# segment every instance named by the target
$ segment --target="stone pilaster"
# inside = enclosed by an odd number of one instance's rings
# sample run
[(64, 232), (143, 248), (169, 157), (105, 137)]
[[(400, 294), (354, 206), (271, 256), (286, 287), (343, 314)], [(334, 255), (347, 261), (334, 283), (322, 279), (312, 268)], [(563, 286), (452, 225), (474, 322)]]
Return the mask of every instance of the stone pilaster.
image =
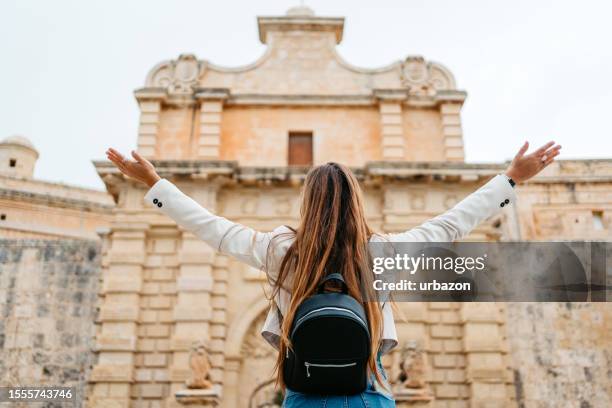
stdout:
[(429, 326), (429, 338), (428, 351), (430, 359), (431, 368), (429, 380), (435, 393), (436, 406), (454, 406), (463, 407), (467, 406), (467, 399), (469, 395), (469, 387), (466, 382), (465, 371), (466, 361), (461, 342), (462, 330), (459, 311), (460, 305), (452, 302), (429, 302), (427, 316)]
[(197, 342), (204, 342), (210, 358), (211, 343), (210, 330), (210, 321), (212, 316), (211, 293), (213, 286), (213, 265), (215, 257), (214, 250), (189, 232), (183, 230), (179, 255), (179, 271), (176, 283), (177, 292), (176, 303), (173, 310), (174, 332), (170, 342), (170, 346), (172, 353), (172, 364), (169, 371), (170, 375), (171, 389), (168, 398), (168, 406), (176, 406), (175, 399), (177, 394), (187, 388), (185, 382), (189, 379), (191, 374), (189, 360), (191, 348)]
[(466, 363), (466, 379), (470, 389), (470, 407), (496, 406), (505, 407), (513, 407), (512, 396), (508, 391), (507, 383), (509, 379), (507, 369), (505, 339), (503, 333), (503, 323), (501, 306), (496, 303), (462, 303), (460, 315), (463, 328), (463, 336), (462, 340)]
[(224, 100), (228, 97), (228, 92), (224, 90), (213, 89), (215, 90), (201, 89), (196, 94), (196, 99), (200, 101), (199, 123), (200, 123), (197, 149), (196, 156), (200, 159), (220, 159), (221, 120)]
[(378, 89), (373, 92), (379, 102), (379, 107), (381, 126), (381, 147), (383, 160), (404, 160), (405, 156), (405, 140), (403, 132), (402, 119), (402, 104), (406, 99), (406, 93), (403, 91)]
[(139, 101), (140, 110), (141, 110), (138, 132), (137, 149), (140, 154), (148, 158), (153, 158), (156, 154), (156, 146), (161, 107), (161, 99), (143, 99)]
[(425, 380), (428, 384), (428, 387), (422, 389), (411, 389), (406, 387), (400, 380), (401, 374), (401, 365), (406, 357), (406, 352), (412, 346), (417, 350), (424, 353), (424, 359), (427, 360), (427, 356), (431, 354), (431, 345), (429, 341), (428, 328), (428, 315), (427, 304), (424, 302), (398, 302), (400, 309), (400, 313), (395, 315), (396, 323), (396, 327), (398, 332), (399, 344), (396, 351), (392, 353), (392, 362), (390, 367), (385, 364), (385, 358), (383, 361), (390, 380), (395, 383), (393, 389), (394, 394), (398, 408), (410, 407), (429, 408), (434, 406), (432, 401), (430, 388), (428, 388), (431, 381), (431, 364), (426, 364), (425, 371)]
[(225, 256), (217, 256), (214, 265), (214, 284), (211, 298), (212, 312), (212, 317), (210, 325), (211, 349), (211, 363), (212, 367), (211, 380), (220, 387), (223, 383), (225, 363), (225, 343), (227, 328), (227, 297), (229, 272), (228, 267), (228, 258)]
[(175, 303), (176, 285), (176, 278), (179, 269), (177, 252), (179, 247), (180, 233), (173, 223), (153, 221), (146, 240), (147, 254), (144, 266), (144, 279), (140, 307), (141, 318), (140, 320), (137, 358), (135, 364), (135, 384), (132, 390), (132, 398), (138, 402), (134, 405), (148, 407), (150, 403), (166, 398), (169, 394), (169, 380), (168, 368), (172, 360), (172, 351), (170, 345), (170, 339), (173, 327), (173, 308)]
[[(191, 374), (189, 360), (191, 348), (195, 342), (204, 342), (211, 365), (210, 379), (214, 384), (214, 390), (210, 390), (216, 397), (220, 397), (223, 361), (219, 362), (218, 352), (223, 350), (223, 341), (219, 350), (219, 329), (215, 325), (216, 280), (218, 257), (214, 249), (189, 232), (183, 230), (178, 255), (179, 269), (176, 284), (176, 303), (173, 310), (174, 330), (170, 345), (172, 352), (172, 365), (169, 370), (170, 374), (171, 389), (168, 398), (168, 407), (177, 406), (183, 403), (193, 403), (194, 396), (185, 394), (186, 383)], [(191, 196), (214, 212), (216, 199), (214, 187), (200, 189)], [(225, 330), (221, 333), (224, 339)]]
[(227, 404), (227, 408), (236, 408), (239, 406), (240, 388), (240, 373), (242, 362), (242, 357), (233, 356), (225, 358), (225, 367), (223, 393), (224, 391), (224, 403)]
[(444, 142), (444, 147), (445, 157), (447, 161), (464, 161), (464, 152), (463, 137), (460, 114), (462, 103), (454, 102), (445, 102), (440, 105), (440, 109)]
[(145, 252), (145, 236), (149, 225), (142, 223), (123, 222), (113, 226), (110, 247), (103, 263), (103, 278), (102, 301), (99, 318), (101, 326), (96, 341), (98, 360), (91, 373), (90, 380), (93, 384), (88, 406), (97, 408), (110, 407), (130, 407), (131, 387), (134, 377), (135, 356), (140, 312), (140, 295), (143, 279), (143, 264)]

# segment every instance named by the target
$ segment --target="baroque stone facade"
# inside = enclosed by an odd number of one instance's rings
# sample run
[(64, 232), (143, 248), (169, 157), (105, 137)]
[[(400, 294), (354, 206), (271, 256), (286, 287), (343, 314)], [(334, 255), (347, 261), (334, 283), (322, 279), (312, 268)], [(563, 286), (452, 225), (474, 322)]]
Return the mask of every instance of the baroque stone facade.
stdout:
[[(311, 135), (313, 164), (336, 160), (353, 167), (365, 189), (367, 214), (372, 225), (380, 231), (401, 231), (447, 209), (506, 166), (464, 164), (460, 109), (467, 93), (457, 89), (453, 76), (443, 65), (413, 56), (383, 68), (365, 69), (352, 66), (339, 56), (334, 46), (342, 40), (343, 18), (316, 17), (308, 8), (294, 8), (284, 17), (258, 17), (259, 39), (269, 47), (255, 63), (239, 68), (220, 67), (189, 54), (158, 64), (147, 76), (145, 87), (134, 92), (141, 109), (138, 149), (156, 163), (160, 173), (213, 212), (261, 230), (297, 223), (300, 185), (308, 169), (290, 166), (290, 133), (299, 132)], [(97, 162), (98, 171), (119, 204), (108, 236), (109, 251), (104, 263), (104, 281), (98, 363), (92, 374), (91, 406), (178, 407), (186, 401), (226, 407), (272, 406), (279, 399), (270, 381), (275, 352), (264, 344), (257, 334), (268, 305), (263, 295), (263, 273), (220, 255), (143, 202), (144, 189), (123, 177), (106, 162)], [(412, 405), (446, 407), (506, 406), (545, 403), (523, 383), (530, 376), (513, 359), (511, 344), (518, 355), (527, 352), (519, 342), (508, 342), (507, 309), (513, 310), (514, 322), (521, 322), (521, 308), (512, 305), (435, 303), (399, 305), (405, 320), (397, 319), (401, 346), (385, 359), (400, 406)], [(520, 205), (477, 228), (468, 239), (481, 240), (573, 238), (610, 239), (612, 162), (608, 161), (570, 161), (551, 166), (545, 173), (519, 190)], [(190, 397), (188, 389), (190, 345), (198, 340), (207, 342), (212, 387)], [(408, 373), (420, 373), (421, 381), (405, 382)], [(609, 308), (601, 309), (602, 319), (611, 317)]]
[[(309, 137), (313, 165), (332, 160), (350, 165), (364, 187), (366, 212), (372, 227), (385, 232), (406, 230), (444, 211), (505, 168), (506, 164), (465, 164), (460, 111), (466, 96), (446, 67), (413, 55), (383, 68), (367, 69), (349, 65), (335, 50), (343, 35), (344, 18), (317, 17), (308, 8), (296, 7), (283, 16), (258, 17), (259, 38), (268, 48), (256, 62), (239, 68), (223, 68), (189, 54), (158, 64), (147, 75), (144, 87), (134, 92), (141, 110), (137, 149), (154, 162), (161, 176), (171, 180), (202, 205), (227, 218), (261, 230), (270, 230), (281, 224), (297, 225), (300, 188), (308, 167), (291, 165), (292, 134)], [(263, 273), (221, 255), (142, 201), (146, 189), (121, 175), (109, 162), (94, 162), (115, 204), (103, 241), (101, 268), (100, 306), (95, 339), (96, 361), (89, 379), (87, 407), (175, 408), (183, 406), (278, 407), (280, 396), (270, 380), (275, 353), (258, 335), (268, 306)], [(612, 404), (610, 385), (610, 320), (612, 311), (605, 305), (557, 305), (426, 303), (400, 303), (396, 317), (400, 346), (384, 359), (399, 406), (440, 407), (604, 407)], [(467, 240), (611, 239), (612, 233), (612, 160), (569, 160), (551, 165), (543, 174), (518, 189), (519, 203), (479, 226)], [(549, 318), (546, 324), (531, 327), (542, 316)], [(589, 380), (593, 386), (579, 388)]]

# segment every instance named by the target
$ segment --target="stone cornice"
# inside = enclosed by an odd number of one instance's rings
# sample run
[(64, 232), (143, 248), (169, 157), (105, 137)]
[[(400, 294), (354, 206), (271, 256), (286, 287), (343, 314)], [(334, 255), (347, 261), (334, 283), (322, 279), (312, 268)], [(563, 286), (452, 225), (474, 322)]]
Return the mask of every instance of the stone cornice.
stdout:
[(330, 32), (335, 34), (336, 44), (342, 41), (344, 22), (344, 17), (329, 17), (307, 16), (261, 16), (257, 18), (260, 41), (265, 45), (268, 41), (268, 33), (272, 32), (303, 31)]
[(140, 88), (134, 92), (135, 97), (139, 102), (148, 101), (158, 101), (168, 105), (183, 106), (190, 106), (202, 100), (223, 100), (225, 105), (272, 106), (374, 106), (383, 101), (401, 102), (409, 106), (420, 107), (434, 107), (447, 102), (462, 104), (468, 94), (464, 91), (439, 91), (433, 95), (410, 95), (407, 89), (374, 89), (371, 93), (365, 94), (267, 94), (263, 93), (251, 94), (232, 94), (228, 88), (195, 88), (192, 93), (168, 93), (164, 88)]
[(200, 100), (225, 100), (229, 98), (230, 92), (229, 88), (197, 88), (194, 95), (195, 99)]
[(87, 195), (91, 195), (90, 197), (77, 199), (82, 201), (98, 203), (104, 205), (106, 200), (110, 204), (107, 193), (101, 190), (75, 185), (68, 184), (61, 182), (56, 182), (30, 178), (7, 175), (0, 175), (0, 189), (16, 190), (23, 191), (29, 191), (44, 195), (63, 197), (70, 195), (78, 195), (82, 197), (87, 197)]
[(250, 105), (273, 106), (373, 106), (377, 103), (372, 94), (340, 95), (298, 95), (249, 94), (234, 94), (226, 101), (226, 105)]
[(402, 102), (408, 99), (408, 89), (374, 89), (373, 94), (375, 98), (381, 101), (390, 102)]
[(457, 103), (463, 103), (467, 97), (467, 92), (460, 90), (438, 90), (434, 98), (438, 103), (452, 102)]
[[(235, 161), (177, 160), (154, 160), (153, 163), (162, 177), (175, 180), (183, 180), (214, 182), (223, 185), (235, 184), (260, 186), (294, 186), (302, 183), (309, 169), (308, 167), (287, 167), (241, 166)], [(433, 181), (452, 182), (481, 182), (503, 172), (509, 163), (495, 163), (491, 164), (450, 162), (407, 162), (377, 161), (368, 163), (364, 166), (351, 168), (358, 179), (368, 184), (380, 184), (397, 181), (429, 182)], [(608, 160), (571, 160), (558, 162), (557, 166), (569, 166), (588, 167), (594, 164), (609, 166), (610, 171), (598, 175), (588, 174), (544, 174), (530, 180), (528, 184), (567, 183), (612, 183), (612, 159)], [(128, 182), (110, 162), (96, 161), (94, 165), (110, 192), (116, 190), (118, 184)]]
[(84, 200), (56, 196), (48, 194), (44, 194), (14, 189), (0, 188), (0, 199), (5, 199), (57, 207), (61, 207), (79, 210), (95, 212), (110, 213), (114, 207), (114, 205), (101, 204), (100, 203)]
[[(58, 238), (65, 242), (65, 239), (74, 239), (96, 241), (100, 239), (99, 235), (95, 232), (91, 232), (67, 229), (37, 224), (29, 224), (21, 222), (7, 221), (3, 221), (0, 225), (0, 229), (15, 231), (29, 235), (36, 234), (40, 236), (47, 236), (50, 238)], [(4, 245), (10, 240), (4, 239), (0, 245)], [(38, 239), (31, 238), (27, 241), (35, 241)], [(18, 239), (21, 243), (24, 239)], [(44, 241), (49, 242), (47, 237)]]

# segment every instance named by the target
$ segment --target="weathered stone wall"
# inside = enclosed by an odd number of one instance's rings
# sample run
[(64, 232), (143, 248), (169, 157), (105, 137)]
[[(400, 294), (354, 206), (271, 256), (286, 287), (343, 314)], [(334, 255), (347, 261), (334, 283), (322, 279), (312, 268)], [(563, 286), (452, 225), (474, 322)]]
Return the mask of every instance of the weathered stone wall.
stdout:
[(508, 342), (514, 370), (514, 379), (518, 408), (560, 407), (575, 408), (602, 408), (612, 406), (612, 338), (611, 334), (612, 309), (608, 303), (507, 303), (507, 314)]
[(100, 276), (100, 244), (94, 241), (78, 240), (0, 240), (0, 385), (60, 385), (77, 387), (79, 398), (77, 406), (81, 406), (90, 369), (94, 362), (93, 345), (95, 330), (96, 307)]

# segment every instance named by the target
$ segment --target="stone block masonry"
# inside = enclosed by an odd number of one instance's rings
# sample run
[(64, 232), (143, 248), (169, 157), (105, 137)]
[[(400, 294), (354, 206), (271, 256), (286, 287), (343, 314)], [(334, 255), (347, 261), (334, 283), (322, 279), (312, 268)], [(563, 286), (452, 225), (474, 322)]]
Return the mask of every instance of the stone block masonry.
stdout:
[(94, 241), (82, 240), (0, 240), (0, 386), (22, 385), (73, 386), (77, 389), (77, 406), (81, 406), (85, 396), (88, 377), (94, 360), (93, 345), (95, 330), (96, 307), (100, 276), (100, 244)]

